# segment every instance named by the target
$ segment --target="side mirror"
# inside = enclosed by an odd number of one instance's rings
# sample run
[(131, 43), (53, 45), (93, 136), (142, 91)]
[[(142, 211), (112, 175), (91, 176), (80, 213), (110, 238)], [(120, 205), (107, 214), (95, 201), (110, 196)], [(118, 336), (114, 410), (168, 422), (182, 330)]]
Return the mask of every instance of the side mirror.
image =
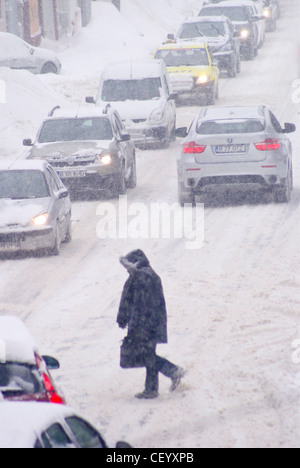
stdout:
[(171, 93), (168, 97), (168, 101), (175, 100), (178, 98), (178, 93)]
[(175, 135), (175, 136), (183, 138), (187, 136), (188, 134), (188, 132), (187, 127), (182, 127), (177, 129), (176, 128)]
[(122, 134), (121, 137), (122, 138), (118, 141), (122, 142), (126, 142), (131, 140), (131, 135), (128, 133), (124, 134)]
[(295, 125), (291, 123), (285, 123), (284, 126), (283, 133), (292, 133), (296, 131), (296, 125)]
[(167, 39), (171, 41), (175, 41), (175, 35), (173, 34), (168, 34), (167, 37)]
[(95, 104), (96, 104), (96, 102), (93, 96), (87, 96), (85, 99), (86, 103)]
[(59, 192), (58, 197), (58, 199), (63, 199), (68, 197), (69, 195), (69, 191), (67, 189), (63, 189)]
[(30, 139), (24, 139), (23, 142), (23, 146), (33, 146), (32, 140)]
[(56, 370), (60, 368), (60, 364), (58, 360), (53, 357), (49, 356), (42, 356), (42, 358), (44, 361), (49, 371), (50, 370)]

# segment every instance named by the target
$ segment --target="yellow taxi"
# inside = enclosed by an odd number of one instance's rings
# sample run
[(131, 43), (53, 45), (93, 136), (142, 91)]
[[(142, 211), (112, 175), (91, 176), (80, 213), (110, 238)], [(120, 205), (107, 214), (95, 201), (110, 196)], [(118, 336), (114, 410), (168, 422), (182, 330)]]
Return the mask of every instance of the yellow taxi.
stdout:
[(212, 56), (206, 43), (198, 43), (184, 41), (180, 43), (176, 42), (162, 44), (156, 51), (155, 58), (164, 60), (167, 66), (174, 92), (178, 93), (179, 97), (190, 99), (203, 99), (203, 95), (206, 99), (206, 104), (213, 105), (218, 97), (219, 71), (217, 64)]

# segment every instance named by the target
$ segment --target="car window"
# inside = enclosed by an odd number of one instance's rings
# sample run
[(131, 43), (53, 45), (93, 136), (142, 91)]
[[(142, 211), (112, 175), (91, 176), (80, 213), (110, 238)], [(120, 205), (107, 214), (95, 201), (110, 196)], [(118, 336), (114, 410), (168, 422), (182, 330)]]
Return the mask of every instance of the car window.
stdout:
[(46, 174), (47, 180), (51, 188), (52, 192), (56, 192), (61, 189), (60, 188), (57, 182), (54, 178), (52, 174), (49, 170), (50, 169), (46, 169)]
[(221, 21), (215, 22), (203, 21), (198, 23), (187, 23), (183, 24), (179, 34), (179, 39), (190, 39), (197, 38), (200, 36), (215, 37), (224, 36), (225, 32), (224, 23), (220, 22)]
[(59, 141), (75, 141), (98, 140), (112, 140), (112, 131), (109, 119), (105, 117), (101, 118), (87, 118), (47, 120), (44, 124), (39, 135), (38, 140), (39, 143), (49, 143)]
[(16, 397), (22, 395), (38, 393), (43, 392), (44, 390), (38, 371), (35, 367), (29, 365), (14, 363), (7, 362), (0, 364), (0, 391), (5, 398)]
[(198, 123), (197, 128), (197, 134), (223, 134), (246, 133), (253, 133), (262, 132), (265, 128), (265, 123), (257, 119), (240, 119), (238, 120), (227, 120), (207, 121)]
[(181, 48), (183, 49), (168, 49), (158, 50), (156, 54), (156, 59), (163, 59), (167, 67), (193, 66), (199, 66), (204, 65), (208, 66), (208, 58), (207, 54), (206, 49), (201, 49), (195, 48), (187, 49)]
[(135, 80), (136, 79), (128, 80), (120, 80), (116, 79), (110, 80), (106, 80), (103, 84), (102, 94), (101, 98), (103, 101), (114, 102), (123, 102), (127, 100), (134, 100), (143, 101), (155, 99), (159, 99), (161, 96), (161, 90), (160, 90), (162, 86), (160, 77), (155, 77), (153, 78), (147, 78)]
[(229, 7), (224, 6), (220, 7), (211, 7), (205, 8), (200, 11), (199, 16), (226, 16), (232, 21), (248, 21), (248, 17), (247, 10), (242, 7), (236, 6), (238, 7)]
[(70, 428), (74, 436), (78, 443), (81, 448), (106, 448), (106, 445), (100, 436), (94, 428), (90, 426), (87, 422), (78, 417), (72, 417), (66, 418), (66, 422)]
[(66, 433), (63, 428), (59, 423), (55, 423), (46, 430), (42, 435), (42, 440), (45, 448), (76, 448), (74, 443), (70, 439)]
[(270, 116), (271, 122), (274, 128), (277, 133), (281, 133), (282, 132), (282, 128), (279, 122), (273, 113), (270, 110)]
[(42, 171), (32, 170), (18, 170), (14, 171), (0, 171), (0, 199), (6, 198), (15, 199), (19, 199), (42, 198), (49, 197), (49, 189), (47, 185), (44, 173)]

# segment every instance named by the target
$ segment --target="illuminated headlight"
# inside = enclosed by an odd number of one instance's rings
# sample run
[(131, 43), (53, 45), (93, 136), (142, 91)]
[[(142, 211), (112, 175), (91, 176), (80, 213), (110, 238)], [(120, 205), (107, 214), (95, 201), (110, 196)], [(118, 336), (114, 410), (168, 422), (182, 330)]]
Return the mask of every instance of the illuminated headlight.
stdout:
[(101, 155), (99, 159), (100, 159), (100, 161), (103, 165), (107, 165), (111, 164), (112, 160), (112, 158), (110, 154), (103, 154), (105, 155)]
[(49, 216), (49, 213), (43, 213), (31, 219), (31, 224), (35, 226), (43, 226), (47, 224)]
[(162, 120), (164, 115), (163, 116), (163, 111), (161, 109), (157, 109), (153, 111), (150, 117), (151, 122), (152, 121), (154, 121), (158, 122)]
[(204, 84), (208, 82), (209, 81), (209, 77), (206, 75), (201, 75), (197, 80), (197, 84)]
[(271, 15), (271, 13), (269, 9), (265, 9), (263, 13), (263, 14), (265, 18), (269, 18)]
[(242, 29), (240, 33), (240, 38), (243, 39), (248, 39), (249, 35), (250, 35), (250, 31), (246, 29)]

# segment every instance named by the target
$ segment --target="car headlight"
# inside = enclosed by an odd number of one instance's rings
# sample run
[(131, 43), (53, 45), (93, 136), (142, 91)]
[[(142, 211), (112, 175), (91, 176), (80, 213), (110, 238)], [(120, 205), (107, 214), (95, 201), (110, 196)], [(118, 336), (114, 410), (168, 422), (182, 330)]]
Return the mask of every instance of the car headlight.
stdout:
[(271, 16), (271, 12), (270, 9), (264, 9), (263, 14), (265, 18), (269, 18)]
[(151, 121), (158, 122), (162, 120), (164, 116), (163, 112), (160, 108), (155, 110), (151, 113), (150, 120)]
[(112, 161), (112, 156), (109, 154), (104, 154), (99, 156), (100, 163), (104, 165), (110, 165)]
[(250, 31), (247, 29), (242, 29), (240, 32), (240, 38), (243, 39), (248, 39), (250, 35)]
[(49, 216), (49, 213), (43, 213), (31, 219), (31, 224), (35, 226), (43, 226), (47, 224)]
[(209, 80), (209, 79), (208, 75), (202, 75), (200, 76), (199, 76), (197, 80), (197, 84), (204, 84), (208, 82)]

